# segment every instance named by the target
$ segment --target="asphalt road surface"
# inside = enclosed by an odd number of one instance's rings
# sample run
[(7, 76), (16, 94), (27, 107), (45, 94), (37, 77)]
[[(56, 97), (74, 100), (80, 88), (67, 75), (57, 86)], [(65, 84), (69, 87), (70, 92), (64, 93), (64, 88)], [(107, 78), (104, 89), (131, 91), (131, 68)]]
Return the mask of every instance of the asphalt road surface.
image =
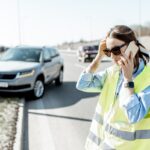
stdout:
[[(62, 86), (58, 87), (53, 84), (46, 86), (46, 90), (45, 95), (42, 99), (34, 100), (30, 99), (26, 100), (25, 112), (24, 137), (24, 150), (84, 150), (84, 146), (89, 130), (91, 122), (95, 109), (96, 104), (100, 93), (87, 93), (76, 90), (75, 86), (80, 74), (82, 70), (90, 64), (90, 62), (84, 63), (78, 62), (77, 59), (76, 54), (72, 53), (63, 52), (62, 55), (64, 59), (65, 64), (64, 75), (64, 82)], [(111, 65), (111, 62), (103, 62), (101, 65), (101, 70)]]

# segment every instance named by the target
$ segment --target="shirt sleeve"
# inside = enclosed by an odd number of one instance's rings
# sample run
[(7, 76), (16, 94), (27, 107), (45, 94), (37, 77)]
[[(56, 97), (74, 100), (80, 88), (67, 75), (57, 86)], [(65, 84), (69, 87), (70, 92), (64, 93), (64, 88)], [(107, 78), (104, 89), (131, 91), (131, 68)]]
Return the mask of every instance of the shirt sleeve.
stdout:
[(84, 70), (81, 74), (77, 82), (76, 87), (77, 89), (81, 91), (94, 93), (99, 92), (100, 92), (103, 86), (107, 75), (107, 71), (106, 70), (104, 71), (98, 72), (94, 74), (92, 73), (86, 73)]
[(141, 92), (137, 94), (134, 94), (127, 98), (126, 100), (122, 99), (119, 100), (120, 104), (120, 105), (123, 109), (125, 112), (130, 123), (135, 123), (139, 121), (145, 117), (148, 113), (150, 109), (150, 87), (149, 85), (146, 89)]

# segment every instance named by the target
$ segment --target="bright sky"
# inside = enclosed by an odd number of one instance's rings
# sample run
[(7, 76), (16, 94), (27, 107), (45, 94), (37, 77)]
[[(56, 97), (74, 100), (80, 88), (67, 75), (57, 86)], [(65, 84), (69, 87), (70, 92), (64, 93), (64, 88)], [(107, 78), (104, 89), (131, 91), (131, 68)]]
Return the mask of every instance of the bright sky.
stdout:
[[(15, 45), (19, 44), (18, 19), (17, 1), (20, 3), (20, 20), (21, 42), (22, 44), (37, 45), (54, 45), (59, 44), (66, 41), (77, 41), (81, 39), (90, 40), (99, 39), (104, 36), (109, 29), (113, 26), (117, 24), (123, 24), (128, 25), (141, 23), (143, 25), (150, 22), (150, 10), (149, 12), (150, 1), (148, 0), (0, 0), (0, 45)], [(140, 1), (142, 2), (139, 8)]]

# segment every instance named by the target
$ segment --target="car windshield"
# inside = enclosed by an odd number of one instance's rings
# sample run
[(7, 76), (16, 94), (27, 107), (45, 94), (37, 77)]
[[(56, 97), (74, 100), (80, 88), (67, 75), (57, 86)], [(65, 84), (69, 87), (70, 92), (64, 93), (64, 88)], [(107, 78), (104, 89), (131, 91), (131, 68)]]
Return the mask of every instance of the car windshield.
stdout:
[(98, 50), (98, 45), (93, 45), (95, 46), (86, 46), (84, 47), (84, 51), (90, 50), (88, 51), (94, 51)]
[(98, 50), (99, 46), (97, 45), (93, 46), (94, 51), (95, 50)]
[(19, 61), (34, 62), (38, 62), (40, 61), (41, 49), (35, 48), (11, 48), (9, 49), (4, 53), (0, 59), (2, 61)]

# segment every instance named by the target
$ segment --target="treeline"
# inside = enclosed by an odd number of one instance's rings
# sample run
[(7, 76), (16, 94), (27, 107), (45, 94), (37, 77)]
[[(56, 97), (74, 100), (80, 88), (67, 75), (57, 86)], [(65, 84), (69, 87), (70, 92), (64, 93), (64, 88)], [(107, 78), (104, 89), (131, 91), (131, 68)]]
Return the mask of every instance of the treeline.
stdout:
[(65, 42), (59, 45), (57, 45), (57, 48), (60, 49), (66, 49), (77, 50), (80, 46), (87, 45), (95, 45), (99, 44), (99, 40), (89, 41), (88, 41), (81, 39), (81, 40), (74, 42)]

